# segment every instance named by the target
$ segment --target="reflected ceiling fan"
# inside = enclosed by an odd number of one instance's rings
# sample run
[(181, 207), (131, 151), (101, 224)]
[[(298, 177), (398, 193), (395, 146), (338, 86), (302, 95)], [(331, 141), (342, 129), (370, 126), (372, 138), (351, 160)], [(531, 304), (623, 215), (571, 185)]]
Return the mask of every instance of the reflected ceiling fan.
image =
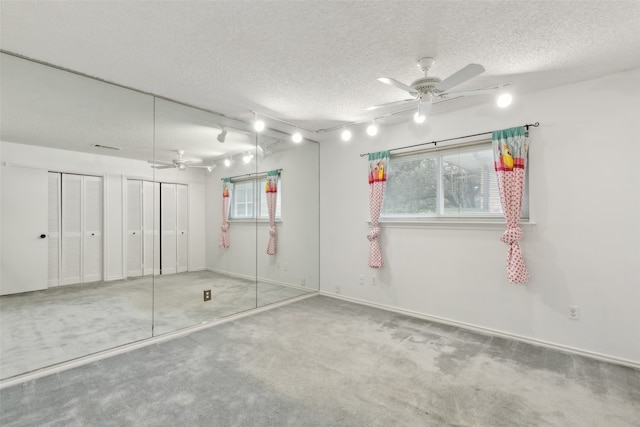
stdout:
[(152, 168), (159, 169), (167, 169), (176, 168), (183, 171), (189, 168), (200, 168), (207, 169), (210, 173), (214, 167), (215, 169), (215, 163), (208, 166), (204, 165), (195, 165), (192, 163), (200, 163), (202, 160), (191, 160), (183, 159), (184, 150), (176, 150), (179, 159), (175, 159), (170, 162), (157, 160), (153, 161), (148, 161), (151, 165)]
[(426, 57), (419, 60), (417, 63), (418, 68), (424, 72), (424, 76), (407, 85), (391, 78), (384, 77), (377, 79), (381, 82), (397, 88), (410, 94), (412, 98), (376, 105), (368, 108), (365, 110), (372, 110), (384, 107), (406, 103), (417, 102), (421, 105), (428, 104), (427, 109), (431, 104), (464, 96), (483, 95), (492, 94), (507, 84), (500, 85), (485, 89), (455, 92), (449, 90), (477, 76), (485, 71), (484, 66), (477, 64), (469, 64), (462, 68), (443, 80), (436, 77), (429, 76), (428, 72), (435, 62), (434, 58)]

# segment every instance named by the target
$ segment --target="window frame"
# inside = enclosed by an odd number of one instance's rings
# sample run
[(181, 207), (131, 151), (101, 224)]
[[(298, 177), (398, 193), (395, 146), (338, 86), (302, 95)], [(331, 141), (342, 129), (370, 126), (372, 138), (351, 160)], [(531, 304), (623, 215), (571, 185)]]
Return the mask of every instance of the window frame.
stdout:
[[(492, 213), (486, 213), (482, 212), (453, 214), (445, 212), (445, 205), (443, 163), (443, 158), (458, 151), (469, 148), (485, 146), (493, 152), (492, 139), (483, 139), (465, 143), (451, 144), (404, 152), (391, 155), (388, 166), (389, 174), (388, 180), (393, 179), (393, 159), (400, 157), (412, 157), (416, 159), (435, 158), (437, 165), (437, 173), (436, 180), (437, 184), (436, 193), (437, 199), (435, 213), (431, 214), (419, 214), (407, 213), (403, 214), (393, 213), (385, 213), (385, 203), (388, 198), (384, 198), (379, 222), (385, 224), (403, 226), (423, 225), (441, 227), (451, 225), (457, 228), (461, 225), (469, 225), (473, 228), (503, 224), (505, 223), (504, 213), (500, 206), (500, 212)], [(529, 192), (529, 166), (525, 170), (525, 190), (522, 213), (520, 219), (520, 224), (535, 224), (531, 219), (531, 212)], [(493, 167), (490, 172), (495, 174)]]

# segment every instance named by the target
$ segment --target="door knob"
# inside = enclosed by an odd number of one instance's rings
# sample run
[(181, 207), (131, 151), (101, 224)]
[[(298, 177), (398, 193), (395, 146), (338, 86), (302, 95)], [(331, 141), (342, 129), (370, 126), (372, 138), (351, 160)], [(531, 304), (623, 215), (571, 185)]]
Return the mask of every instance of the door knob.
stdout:
[(40, 237), (42, 239), (46, 238), (46, 234), (41, 234)]

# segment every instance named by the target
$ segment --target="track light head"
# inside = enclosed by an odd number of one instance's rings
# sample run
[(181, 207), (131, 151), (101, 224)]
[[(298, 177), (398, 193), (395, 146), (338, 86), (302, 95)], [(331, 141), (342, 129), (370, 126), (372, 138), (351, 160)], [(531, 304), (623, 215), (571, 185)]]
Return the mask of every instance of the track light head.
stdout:
[(217, 137), (217, 141), (221, 143), (224, 143), (226, 139), (227, 131), (224, 127), (221, 132)]
[(352, 136), (352, 134), (350, 130), (346, 128), (344, 128), (341, 134), (341, 139), (346, 142), (350, 140)]

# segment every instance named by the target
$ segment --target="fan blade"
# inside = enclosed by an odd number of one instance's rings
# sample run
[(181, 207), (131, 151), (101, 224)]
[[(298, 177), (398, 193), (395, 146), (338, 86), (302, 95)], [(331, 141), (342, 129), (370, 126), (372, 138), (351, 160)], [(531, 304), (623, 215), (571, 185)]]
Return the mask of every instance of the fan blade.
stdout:
[(403, 100), (386, 103), (380, 104), (368, 107), (365, 110), (369, 111), (385, 107), (404, 103), (408, 102), (417, 101), (417, 99), (407, 99)]
[(434, 90), (435, 92), (440, 93), (444, 92), (454, 87), (459, 85), (468, 80), (484, 72), (485, 70), (483, 66), (478, 64), (469, 64), (442, 81), (435, 85)]
[(461, 96), (489, 95), (495, 93), (497, 89), (485, 89), (483, 90), (475, 90), (456, 92), (446, 92), (438, 95), (438, 97), (442, 97), (444, 98), (456, 96), (456, 97)]
[(168, 165), (172, 166), (175, 165), (171, 162), (163, 161), (153, 161), (149, 160), (148, 163), (156, 165)]
[(166, 169), (175, 168), (176, 166), (172, 164), (170, 165), (153, 165), (150, 167), (157, 169)]
[(387, 78), (383, 77), (384, 78), (378, 78), (378, 81), (395, 87), (409, 93), (410, 94), (414, 96), (420, 95), (419, 94), (419, 92), (415, 89), (398, 81), (391, 78)]
[(187, 165), (188, 168), (203, 168), (207, 169), (208, 168), (212, 168), (212, 166), (195, 165)]

